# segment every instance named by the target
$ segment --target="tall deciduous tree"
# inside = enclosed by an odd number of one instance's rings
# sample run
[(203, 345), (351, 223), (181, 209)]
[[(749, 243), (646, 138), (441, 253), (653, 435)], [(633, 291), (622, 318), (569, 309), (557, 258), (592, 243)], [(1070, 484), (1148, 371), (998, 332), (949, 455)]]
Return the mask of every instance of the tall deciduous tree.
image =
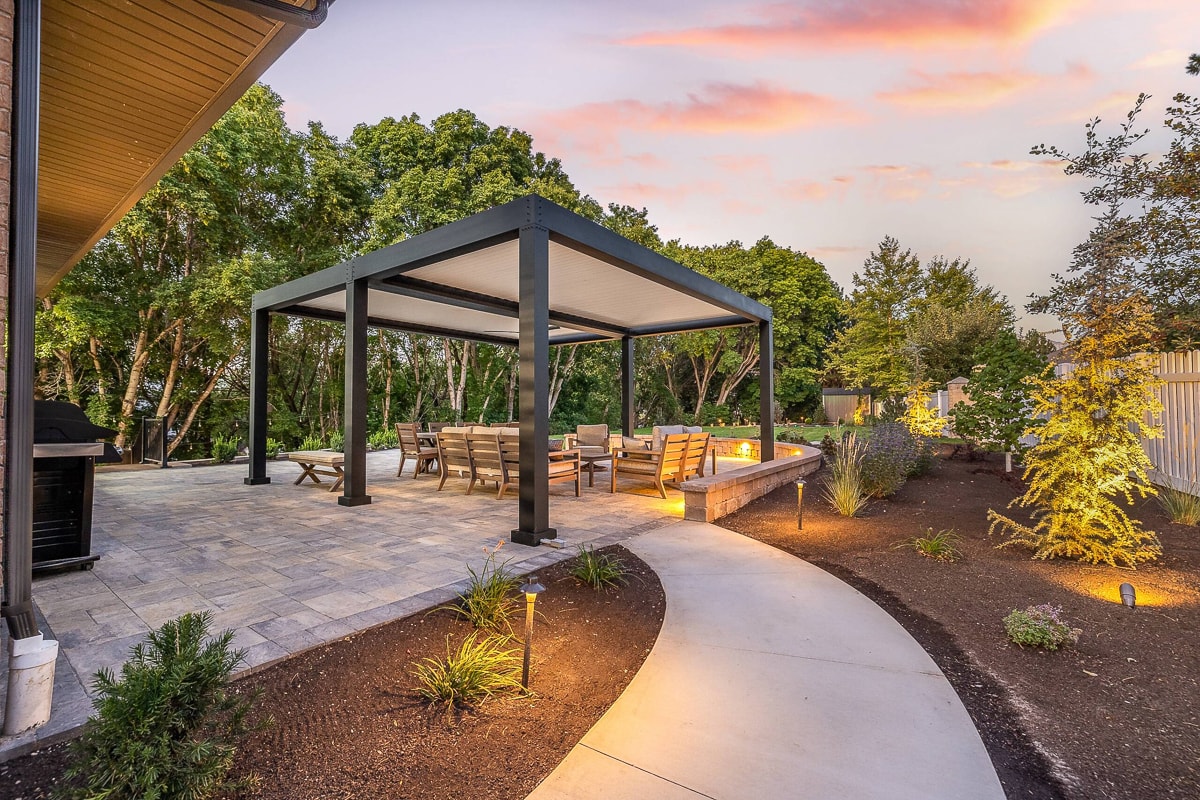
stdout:
[(999, 332), (975, 354), (975, 360), (980, 366), (973, 371), (964, 390), (971, 403), (961, 403), (950, 411), (955, 432), (972, 443), (989, 450), (1015, 452), (1023, 450), (1020, 441), (1025, 434), (1042, 423), (1035, 418), (1031, 380), (1046, 373), (1048, 363), (1029, 342), (1023, 341), (1013, 332), (1005, 330)]

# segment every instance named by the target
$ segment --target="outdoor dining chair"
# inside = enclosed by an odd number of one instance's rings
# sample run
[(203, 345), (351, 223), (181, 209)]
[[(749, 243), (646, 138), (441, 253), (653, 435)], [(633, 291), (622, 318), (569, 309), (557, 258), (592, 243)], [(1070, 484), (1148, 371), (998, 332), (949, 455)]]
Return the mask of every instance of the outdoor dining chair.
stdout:
[(395, 428), (398, 436), (401, 453), (397, 474), (397, 478), (401, 475), (406, 461), (411, 458), (416, 460), (413, 476), (414, 480), (420, 473), (429, 471), (430, 465), (438, 460), (438, 448), (422, 445), (418, 433), (418, 425), (414, 422), (409, 423), (396, 423)]

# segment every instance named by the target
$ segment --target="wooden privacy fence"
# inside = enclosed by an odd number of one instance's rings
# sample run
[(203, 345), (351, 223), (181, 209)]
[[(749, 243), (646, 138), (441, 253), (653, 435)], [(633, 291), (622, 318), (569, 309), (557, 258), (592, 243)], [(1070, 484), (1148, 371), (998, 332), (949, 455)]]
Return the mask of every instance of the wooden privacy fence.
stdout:
[[(1187, 352), (1165, 353), (1159, 355), (1154, 372), (1164, 382), (1158, 393), (1163, 406), (1161, 421), (1164, 436), (1156, 439), (1143, 439), (1142, 444), (1154, 468), (1150, 473), (1151, 482), (1189, 492), (1200, 484), (1200, 371), (1200, 349)], [(1060, 377), (1071, 373), (1074, 365), (1066, 363), (1056, 366), (1056, 373)]]

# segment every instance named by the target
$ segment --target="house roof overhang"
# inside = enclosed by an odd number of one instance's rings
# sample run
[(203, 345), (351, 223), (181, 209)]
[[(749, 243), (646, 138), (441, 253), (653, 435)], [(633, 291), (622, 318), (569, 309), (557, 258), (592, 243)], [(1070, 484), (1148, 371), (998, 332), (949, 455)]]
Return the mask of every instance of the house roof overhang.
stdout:
[(549, 344), (558, 345), (746, 325), (771, 320), (770, 308), (543, 198), (533, 194), (257, 294), (253, 306), (258, 310), (337, 321), (345, 320), (347, 283), (367, 280), (369, 325), (500, 344), (518, 344), (519, 237), (522, 227), (544, 227), (549, 237)]
[[(197, 0), (47, 0), (43, 3), (36, 293), (42, 297), (73, 267), (303, 32), (304, 27), (271, 20), (222, 3)], [(277, 0), (279, 4), (311, 9), (312, 0)]]

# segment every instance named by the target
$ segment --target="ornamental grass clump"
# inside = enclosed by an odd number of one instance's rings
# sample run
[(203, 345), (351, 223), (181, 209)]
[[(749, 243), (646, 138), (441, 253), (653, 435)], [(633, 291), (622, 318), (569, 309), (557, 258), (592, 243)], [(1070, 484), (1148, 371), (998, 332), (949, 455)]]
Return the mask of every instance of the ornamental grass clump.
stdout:
[(466, 619), (477, 629), (511, 632), (510, 617), (518, 608), (516, 593), (521, 579), (507, 568), (507, 562), (497, 562), (497, 555), (504, 543), (501, 539), (493, 549), (483, 548), (487, 558), (478, 573), (468, 565), (469, 578), (468, 588), (459, 594), (457, 603), (442, 607), (450, 610)]
[(930, 526), (924, 536), (918, 536), (900, 543), (899, 547), (910, 547), (925, 557), (935, 560), (950, 563), (957, 561), (961, 556), (961, 552), (956, 548), (960, 538), (953, 529), (939, 531), (935, 533)]
[(1200, 523), (1200, 484), (1192, 483), (1186, 492), (1172, 487), (1163, 487), (1158, 489), (1159, 494), (1157, 499), (1161, 507), (1174, 523), (1194, 526)]
[(166, 623), (133, 648), (130, 659), (122, 667), (118, 676), (103, 668), (93, 678), (95, 713), (72, 748), (73, 760), (66, 773), (67, 785), (58, 795), (67, 800), (93, 800), (97, 798), (205, 798), (254, 785), (254, 779), (228, 780), (227, 775), (235, 758), (238, 740), (253, 727), (246, 722), (252, 701), (228, 692), (229, 677), (244, 657), (244, 651), (230, 649), (233, 633), (228, 629), (210, 639), (211, 613), (190, 613)]
[(824, 496), (839, 514), (846, 517), (855, 517), (866, 505), (868, 501), (864, 487), (863, 473), (862, 469), (865, 447), (853, 432), (834, 444), (834, 455), (830, 465), (830, 473), (825, 479)]
[(589, 585), (598, 591), (617, 587), (627, 583), (627, 570), (621, 560), (609, 554), (597, 553), (591, 546), (580, 546), (578, 554), (571, 565), (570, 573), (576, 580)]
[(1062, 607), (1044, 604), (1036, 606), (1029, 606), (1024, 611), (1014, 610), (1004, 618), (1003, 623), (1007, 634), (1010, 640), (1021, 647), (1038, 647), (1053, 651), (1066, 644), (1074, 644), (1082, 633), (1081, 629), (1074, 629), (1062, 619)]
[(520, 673), (521, 663), (517, 650), (507, 648), (510, 637), (492, 634), (480, 639), (476, 632), (466, 637), (457, 650), (453, 650), (447, 636), (445, 658), (426, 658), (424, 662), (416, 665), (413, 673), (418, 682), (417, 694), (433, 703), (445, 703), (449, 707), (474, 705), (499, 692), (521, 689)]

